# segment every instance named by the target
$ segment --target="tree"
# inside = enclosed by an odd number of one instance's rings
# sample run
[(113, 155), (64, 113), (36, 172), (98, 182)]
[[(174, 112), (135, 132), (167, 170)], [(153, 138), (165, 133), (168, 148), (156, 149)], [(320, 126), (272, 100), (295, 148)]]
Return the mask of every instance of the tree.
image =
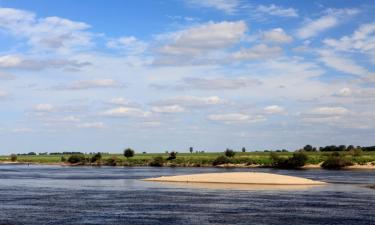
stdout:
[(342, 145), (338, 146), (338, 151), (345, 151), (346, 149), (346, 145)]
[(279, 155), (273, 152), (270, 155), (271, 163), (273, 167), (285, 169), (295, 169), (303, 167), (306, 163), (308, 159), (306, 153), (302, 152), (295, 152), (292, 157), (286, 158), (283, 157), (279, 157)]
[(91, 159), (92, 164), (93, 163), (101, 160), (102, 158), (102, 156), (100, 152), (96, 153)]
[(193, 147), (190, 147), (189, 149), (190, 153), (193, 153)]
[(13, 162), (17, 161), (17, 155), (15, 154), (11, 154), (10, 157), (11, 161)]
[(124, 155), (127, 159), (134, 156), (135, 153), (133, 152), (135, 151), (130, 148), (128, 148), (124, 150)]
[(169, 153), (169, 158), (168, 156), (167, 160), (171, 160), (176, 159), (177, 153), (178, 152), (173, 151)]
[(242, 147), (242, 151), (243, 153), (246, 152), (246, 148), (244, 147)]
[(230, 157), (234, 157), (235, 153), (233, 150), (227, 148), (225, 152), (224, 151), (225, 156)]
[(308, 144), (309, 145), (305, 145), (303, 149), (304, 151), (309, 152), (313, 151), (313, 147), (312, 146)]

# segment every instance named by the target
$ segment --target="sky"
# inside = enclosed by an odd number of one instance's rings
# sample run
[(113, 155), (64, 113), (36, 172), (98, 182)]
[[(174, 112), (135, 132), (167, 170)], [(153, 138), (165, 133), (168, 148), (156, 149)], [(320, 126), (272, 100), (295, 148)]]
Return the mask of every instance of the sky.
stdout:
[(128, 1), (54, 0), (0, 0), (0, 154), (39, 152), (79, 151), (86, 152), (119, 152), (130, 146), (138, 152), (188, 151), (190, 146), (199, 151), (222, 151), (227, 148), (238, 149), (245, 147), (249, 150), (284, 149), (295, 150), (307, 144), (322, 146), (334, 144), (375, 145), (375, 5), (373, 1), (353, 0), (296, 1), (190, 0), (151, 1), (147, 0)]

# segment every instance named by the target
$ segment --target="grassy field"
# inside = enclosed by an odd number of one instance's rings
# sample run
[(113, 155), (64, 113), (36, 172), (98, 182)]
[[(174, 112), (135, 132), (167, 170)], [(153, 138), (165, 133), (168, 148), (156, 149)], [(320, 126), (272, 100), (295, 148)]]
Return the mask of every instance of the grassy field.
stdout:
[[(219, 156), (224, 154), (221, 152), (214, 152), (210, 153), (178, 153), (176, 159), (169, 161), (169, 164), (179, 166), (199, 166), (212, 165), (212, 162)], [(136, 153), (134, 157), (127, 159), (121, 154), (102, 154), (102, 161), (105, 161), (114, 157), (124, 165), (147, 165), (155, 156), (162, 156), (165, 160), (169, 155), (165, 153), (150, 153), (144, 154), (140, 153)], [(237, 152), (235, 156), (231, 159), (231, 163), (236, 164), (240, 164), (269, 165), (271, 161), (269, 152)], [(62, 155), (19, 155), (16, 162), (35, 163), (60, 163), (61, 161)], [(351, 160), (355, 163), (362, 164), (369, 162), (375, 162), (375, 152), (364, 152), (359, 156), (353, 156), (348, 153), (347, 152), (345, 157)], [(318, 164), (325, 160), (330, 153), (324, 152), (308, 152), (308, 164)], [(292, 156), (293, 152), (276, 152), (282, 157), (287, 157)], [(0, 156), (0, 161), (10, 161), (10, 156)], [(92, 155), (88, 154), (84, 156), (91, 159)], [(67, 159), (70, 155), (63, 155)]]

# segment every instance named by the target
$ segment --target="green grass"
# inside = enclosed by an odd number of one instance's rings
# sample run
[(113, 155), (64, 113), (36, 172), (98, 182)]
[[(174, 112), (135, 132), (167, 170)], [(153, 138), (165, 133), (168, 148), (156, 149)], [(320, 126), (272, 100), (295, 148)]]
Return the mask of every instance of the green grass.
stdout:
[[(209, 152), (205, 153), (178, 153), (176, 159), (169, 161), (172, 164), (182, 166), (199, 166), (212, 165), (212, 163), (218, 156), (224, 154), (221, 152)], [(235, 164), (246, 164), (269, 165), (270, 163), (269, 152), (248, 152), (244, 153), (240, 152), (236, 152), (236, 155), (230, 160)], [(112, 157), (116, 157), (120, 159), (128, 165), (146, 165), (151, 161), (153, 157), (160, 156), (166, 159), (169, 155), (165, 153), (150, 153), (144, 154), (140, 153), (136, 153), (135, 156), (127, 160), (122, 154), (103, 154), (102, 162)], [(32, 163), (60, 163), (62, 155), (27, 155), (25, 156), (18, 156), (17, 162)], [(365, 152), (360, 156), (353, 157), (347, 153), (345, 157), (351, 160), (355, 163), (362, 164), (369, 162), (375, 162), (375, 152)], [(308, 152), (308, 164), (318, 164), (324, 161), (330, 153), (318, 152)], [(291, 152), (278, 152), (277, 154), (281, 157), (291, 157), (293, 153)], [(0, 156), (0, 161), (10, 161), (10, 156)], [(85, 157), (92, 157), (93, 155), (86, 154)], [(69, 155), (64, 155), (65, 159), (69, 157)]]

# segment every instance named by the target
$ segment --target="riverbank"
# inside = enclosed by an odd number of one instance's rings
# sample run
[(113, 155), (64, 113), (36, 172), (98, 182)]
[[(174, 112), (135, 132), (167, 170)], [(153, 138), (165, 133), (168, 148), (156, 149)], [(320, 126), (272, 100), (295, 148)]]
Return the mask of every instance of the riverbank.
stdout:
[[(233, 164), (231, 163), (218, 165), (214, 166), (209, 164), (203, 164), (198, 166), (195, 164), (184, 164), (166, 163), (162, 166), (167, 167), (199, 167), (214, 168), (212, 167), (219, 168), (273, 168), (267, 165), (253, 164), (247, 165), (249, 164)], [(107, 165), (98, 163), (88, 164), (83, 164), (77, 163), (73, 164), (64, 162), (57, 162), (53, 163), (45, 162), (47, 163), (35, 162), (18, 162), (4, 161), (0, 161), (0, 164), (7, 165), (7, 164), (12, 165), (41, 165), (64, 166), (83, 166), (92, 167), (109, 166)], [(375, 162), (363, 164), (357, 164), (343, 168), (343, 169), (362, 170), (375, 170)], [(300, 169), (322, 169), (321, 164), (307, 164)], [(111, 166), (124, 167), (146, 167), (150, 165), (144, 164), (130, 165), (126, 164), (124, 165), (113, 165)]]

